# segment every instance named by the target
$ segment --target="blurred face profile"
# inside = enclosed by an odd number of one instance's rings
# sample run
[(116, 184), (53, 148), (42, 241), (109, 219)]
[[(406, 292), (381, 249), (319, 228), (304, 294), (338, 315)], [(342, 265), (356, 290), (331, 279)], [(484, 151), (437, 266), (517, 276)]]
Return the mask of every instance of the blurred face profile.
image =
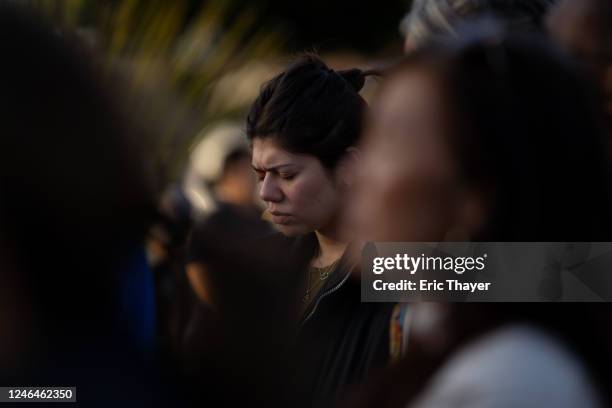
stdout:
[(218, 193), (221, 193), (223, 198), (228, 201), (238, 205), (253, 205), (255, 201), (257, 182), (253, 174), (250, 157), (246, 153), (245, 156), (235, 161), (226, 171), (221, 181)]
[(259, 196), (266, 204), (266, 209), (276, 227), (285, 235), (293, 236), (327, 228), (335, 222), (340, 200), (340, 192), (335, 183), (333, 177), (316, 157), (309, 155), (292, 153), (282, 148), (271, 138), (257, 138), (253, 139), (252, 165), (259, 182)]
[(383, 87), (377, 100), (373, 106), (364, 137), (360, 174), (356, 177), (357, 183), (348, 218), (363, 239), (378, 241), (441, 241), (452, 222), (454, 199), (454, 173), (452, 161), (443, 136), (444, 129), (439, 92), (432, 77), (422, 72), (413, 70), (395, 76)]

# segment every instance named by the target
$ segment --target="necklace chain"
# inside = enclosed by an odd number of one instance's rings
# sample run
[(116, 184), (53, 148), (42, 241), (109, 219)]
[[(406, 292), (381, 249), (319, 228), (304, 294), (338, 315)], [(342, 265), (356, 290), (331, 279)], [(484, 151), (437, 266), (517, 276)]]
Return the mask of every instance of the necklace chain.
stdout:
[[(322, 268), (318, 268), (314, 267), (309, 268), (307, 272), (307, 279), (306, 290), (305, 294), (302, 299), (302, 302), (306, 303), (310, 298), (310, 294), (312, 290), (328, 278), (331, 273), (335, 268), (339, 261), (339, 259), (331, 264)], [(317, 271), (319, 275), (319, 279), (314, 282), (315, 283), (311, 282), (313, 273), (315, 271)]]

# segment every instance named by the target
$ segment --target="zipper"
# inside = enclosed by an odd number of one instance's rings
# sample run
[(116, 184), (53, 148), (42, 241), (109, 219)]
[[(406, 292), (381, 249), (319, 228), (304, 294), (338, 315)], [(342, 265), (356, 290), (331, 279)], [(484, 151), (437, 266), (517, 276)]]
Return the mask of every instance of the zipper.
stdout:
[(319, 296), (314, 305), (311, 311), (302, 321), (300, 325), (300, 330), (304, 325), (312, 316), (316, 310), (321, 300), (327, 296), (333, 293), (341, 287), (347, 280), (351, 274), (351, 269), (349, 268), (348, 272), (339, 283), (325, 292), (320, 296)]

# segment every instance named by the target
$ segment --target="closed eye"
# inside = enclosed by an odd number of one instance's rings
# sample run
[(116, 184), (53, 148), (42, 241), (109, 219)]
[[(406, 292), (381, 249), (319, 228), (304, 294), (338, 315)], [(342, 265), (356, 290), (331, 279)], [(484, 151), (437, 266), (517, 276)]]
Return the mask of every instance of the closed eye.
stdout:
[(281, 173), (280, 175), (281, 179), (286, 180), (291, 180), (295, 178), (296, 174), (294, 173), (289, 174), (285, 174)]
[(254, 169), (254, 172), (258, 181), (260, 182), (263, 181), (263, 180), (265, 176), (265, 172), (263, 171)]

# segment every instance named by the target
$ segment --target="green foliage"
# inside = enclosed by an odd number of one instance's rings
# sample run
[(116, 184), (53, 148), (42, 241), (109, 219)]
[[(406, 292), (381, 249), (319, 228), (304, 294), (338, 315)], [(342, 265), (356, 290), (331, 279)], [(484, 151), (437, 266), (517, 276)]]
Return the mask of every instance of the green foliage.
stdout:
[(180, 175), (191, 146), (202, 128), (221, 119), (234, 118), (242, 119), (246, 107), (259, 90), (259, 84), (269, 76), (270, 70), (263, 61), (269, 61), (279, 55), (286, 41), (282, 28), (260, 25), (257, 10), (247, 5), (239, 7), (235, 1), (209, 0), (199, 6), (188, 0), (125, 0), (121, 1), (69, 0), (31, 0), (26, 3), (46, 14), (65, 35), (76, 35), (95, 49), (101, 66), (110, 72), (119, 73), (121, 77), (121, 100), (129, 106), (130, 112), (149, 125), (151, 137), (147, 142), (162, 183), (176, 179)]

